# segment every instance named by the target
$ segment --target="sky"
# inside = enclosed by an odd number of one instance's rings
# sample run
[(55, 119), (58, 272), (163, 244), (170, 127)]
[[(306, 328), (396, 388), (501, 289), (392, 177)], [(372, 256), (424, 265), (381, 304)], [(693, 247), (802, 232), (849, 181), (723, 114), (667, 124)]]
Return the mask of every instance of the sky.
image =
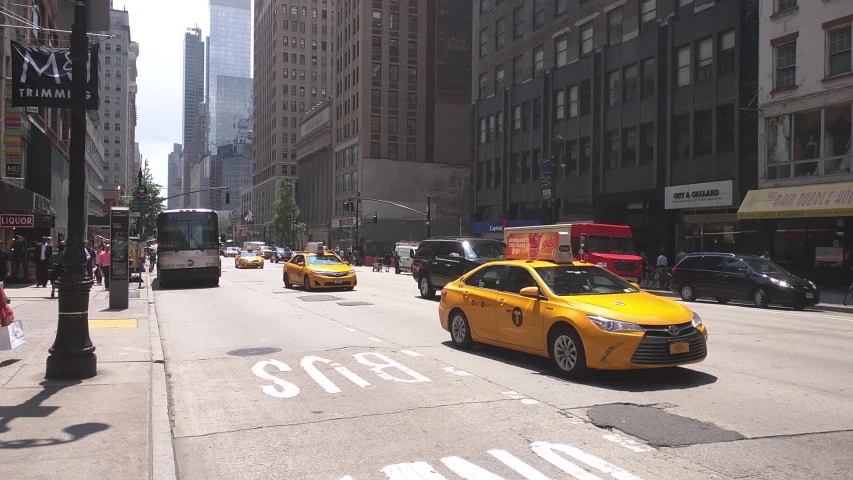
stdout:
[(137, 60), (138, 78), (136, 141), (140, 143), (142, 158), (148, 162), (156, 181), (163, 186), (164, 197), (168, 183), (167, 166), (168, 154), (172, 152), (174, 143), (182, 143), (182, 107), (183, 51), (184, 34), (188, 28), (198, 25), (202, 30), (203, 37), (209, 34), (208, 0), (113, 0), (113, 9), (129, 11), (131, 39), (139, 44), (140, 53)]

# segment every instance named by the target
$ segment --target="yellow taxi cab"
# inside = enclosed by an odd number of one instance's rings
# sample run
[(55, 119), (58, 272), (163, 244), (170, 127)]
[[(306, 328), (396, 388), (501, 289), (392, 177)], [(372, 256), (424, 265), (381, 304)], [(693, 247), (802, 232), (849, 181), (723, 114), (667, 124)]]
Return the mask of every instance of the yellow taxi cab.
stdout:
[(566, 377), (580, 377), (589, 369), (621, 370), (666, 367), (699, 362), (707, 357), (707, 330), (700, 317), (682, 304), (640, 290), (637, 286), (598, 266), (572, 261), (569, 231), (511, 235), (507, 242), (507, 259), (484, 264), (445, 286), (441, 293), (439, 312), (441, 326), (450, 333), (452, 342), (457, 348), (466, 349), (479, 342), (550, 358), (557, 372)]
[(235, 267), (239, 269), (242, 268), (257, 268), (264, 269), (264, 260), (262, 255), (257, 251), (246, 250), (241, 252), (235, 256)]
[(304, 251), (295, 253), (289, 261), (284, 264), (283, 271), (283, 280), (285, 287), (292, 288), (297, 285), (301, 286), (307, 291), (326, 288), (343, 288), (347, 290), (353, 290), (357, 283), (356, 273), (349, 263), (342, 260), (334, 251), (326, 250), (321, 242), (309, 242)]

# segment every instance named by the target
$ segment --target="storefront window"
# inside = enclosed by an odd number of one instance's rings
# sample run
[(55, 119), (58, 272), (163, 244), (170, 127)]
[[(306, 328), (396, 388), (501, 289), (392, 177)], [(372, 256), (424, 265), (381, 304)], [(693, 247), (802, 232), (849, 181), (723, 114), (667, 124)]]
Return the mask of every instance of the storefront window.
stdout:
[(823, 144), (824, 148), (825, 168), (826, 174), (850, 173), (851, 149), (851, 109), (849, 105), (826, 107), (824, 121), (825, 126)]
[(775, 224), (772, 259), (793, 273), (822, 284), (843, 282), (844, 274), (843, 265), (845, 254), (843, 219), (831, 218), (814, 218), (810, 219), (790, 219), (776, 220)]
[(850, 172), (851, 144), (851, 104), (841, 104), (808, 111), (768, 118), (766, 122), (767, 162), (767, 180), (786, 179), (796, 177), (842, 174)]

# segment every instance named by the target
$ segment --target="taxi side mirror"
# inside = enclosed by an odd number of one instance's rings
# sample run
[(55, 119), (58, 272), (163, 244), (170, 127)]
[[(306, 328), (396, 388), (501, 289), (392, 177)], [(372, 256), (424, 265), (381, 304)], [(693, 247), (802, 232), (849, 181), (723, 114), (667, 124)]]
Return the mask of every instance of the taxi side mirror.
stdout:
[(525, 287), (520, 290), (519, 294), (526, 297), (535, 298), (540, 298), (540, 289), (537, 287)]
[(640, 285), (636, 283), (631, 282), (630, 285), (639, 290), (641, 289)]
[(346, 261), (343, 262), (343, 263), (348, 266), (350, 265), (350, 262)]

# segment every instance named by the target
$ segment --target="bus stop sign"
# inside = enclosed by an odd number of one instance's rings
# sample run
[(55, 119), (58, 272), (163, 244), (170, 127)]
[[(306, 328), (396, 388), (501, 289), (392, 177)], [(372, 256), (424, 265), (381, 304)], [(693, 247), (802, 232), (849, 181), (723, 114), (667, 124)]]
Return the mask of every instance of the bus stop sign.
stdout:
[(138, 199), (142, 199), (146, 198), (148, 194), (148, 190), (146, 186), (143, 184), (139, 184), (136, 188), (135, 194)]

